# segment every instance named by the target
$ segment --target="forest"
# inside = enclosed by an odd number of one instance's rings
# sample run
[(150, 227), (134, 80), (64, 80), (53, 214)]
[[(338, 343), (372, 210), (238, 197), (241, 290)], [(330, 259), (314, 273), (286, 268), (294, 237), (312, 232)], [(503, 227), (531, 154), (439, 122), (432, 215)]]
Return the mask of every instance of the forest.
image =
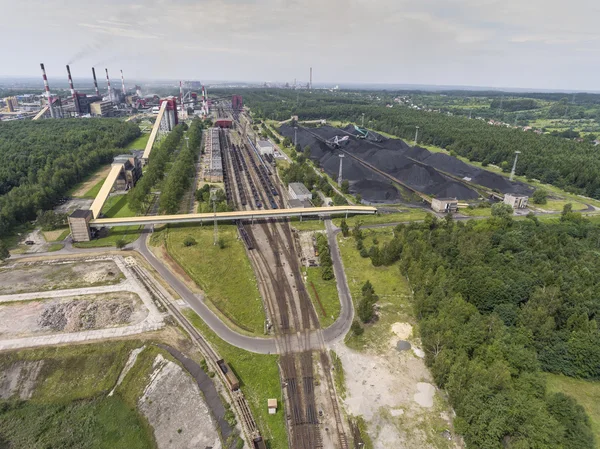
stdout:
[(430, 215), (424, 222), (396, 226), (393, 240), (375, 249), (375, 245), (360, 253), (376, 265), (393, 263), (399, 259), (401, 274), (408, 278), (414, 291), (414, 311), (418, 321), (427, 363), (438, 386), (446, 391), (457, 416), (455, 423), (456, 430), (464, 436), (468, 447), (487, 448), (530, 448), (557, 447), (567, 449), (594, 448), (589, 419), (582, 408), (570, 397), (547, 393), (542, 370), (585, 379), (600, 379), (600, 333), (597, 322), (600, 311), (600, 300), (597, 294), (600, 284), (600, 226), (589, 222), (566, 205), (559, 221), (544, 223), (531, 214), (526, 220), (514, 221), (505, 207), (495, 207), (492, 218), (482, 221), (454, 222), (450, 216), (441, 221)]
[(428, 112), (398, 105), (391, 108), (385, 107), (385, 99), (392, 95), (379, 97), (373, 93), (325, 92), (300, 93), (281, 89), (257, 89), (244, 92), (244, 99), (258, 118), (281, 120), (289, 119), (291, 115), (299, 115), (302, 120), (322, 119), (348, 121), (360, 124), (365, 113), (365, 126), (394, 135), (407, 140), (413, 140), (415, 133), (415, 127), (419, 126), (419, 142), (444, 148), (474, 161), (498, 165), (510, 170), (515, 151), (522, 151), (516, 173), (551, 184), (571, 192), (600, 199), (600, 160), (597, 147), (588, 142), (581, 143), (555, 136), (537, 134), (516, 129), (489, 125), (483, 121), (433, 112)]
[(67, 191), (101, 165), (109, 162), (131, 141), (141, 134), (137, 125), (114, 119), (96, 119), (94, 120), (57, 120), (0, 122), (0, 157), (3, 162), (0, 168), (0, 236), (5, 235), (15, 226), (35, 219), (38, 211), (52, 208)]

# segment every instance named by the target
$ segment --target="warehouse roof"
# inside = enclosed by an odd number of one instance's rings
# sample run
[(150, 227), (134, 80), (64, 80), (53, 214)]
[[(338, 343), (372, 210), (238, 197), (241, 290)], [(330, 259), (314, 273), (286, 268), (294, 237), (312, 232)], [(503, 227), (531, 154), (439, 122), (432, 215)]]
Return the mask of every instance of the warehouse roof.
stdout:
[(289, 186), (296, 195), (311, 195), (311, 193), (303, 183), (293, 182), (295, 183), (290, 183)]
[(260, 147), (273, 147), (273, 146), (270, 141), (264, 140), (258, 140), (257, 145)]

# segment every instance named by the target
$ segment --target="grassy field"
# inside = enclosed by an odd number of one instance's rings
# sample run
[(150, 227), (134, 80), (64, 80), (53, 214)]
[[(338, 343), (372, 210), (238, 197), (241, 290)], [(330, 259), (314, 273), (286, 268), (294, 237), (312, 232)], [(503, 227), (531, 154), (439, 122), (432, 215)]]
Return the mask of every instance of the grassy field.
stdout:
[(325, 226), (324, 221), (315, 219), (305, 219), (301, 221), (297, 218), (293, 218), (289, 220), (291, 226), (299, 231), (316, 231), (325, 230)]
[(105, 396), (115, 384), (131, 350), (142, 345), (135, 341), (107, 342), (100, 345), (80, 345), (68, 347), (35, 349), (6, 353), (0, 359), (0, 369), (4, 370), (16, 362), (32, 362), (44, 360), (39, 376), (43, 380), (35, 388), (31, 400), (22, 402), (9, 400), (0, 402), (3, 411), (0, 415), (0, 431), (3, 443), (15, 448), (53, 447), (104, 448), (154, 448), (155, 444), (151, 429), (143, 417), (135, 410), (136, 402), (128, 402), (117, 389), (117, 394), (111, 397)]
[(106, 164), (101, 166), (96, 170), (85, 178), (85, 179), (78, 183), (67, 192), (65, 196), (69, 197), (93, 199), (96, 196), (90, 196), (89, 192), (99, 183), (101, 185), (106, 177), (110, 169), (110, 164)]
[(587, 209), (587, 207), (584, 203), (566, 200), (559, 200), (549, 199), (546, 204), (541, 205), (531, 204), (533, 208), (549, 211), (562, 211), (566, 204), (571, 203), (573, 207), (573, 211), (579, 211)]
[(42, 233), (44, 237), (47, 242), (60, 242), (62, 241), (69, 235), (70, 231), (69, 227), (65, 227), (67, 228), (60, 228), (56, 230), (52, 231), (42, 231)]
[(47, 249), (48, 252), (53, 252), (61, 250), (64, 246), (63, 244), (59, 243), (52, 243)]
[[(338, 242), (353, 301), (356, 306), (361, 297), (361, 290), (366, 280), (370, 281), (379, 297), (378, 308), (378, 320), (371, 324), (365, 325), (363, 335), (357, 337), (349, 333), (346, 339), (346, 343), (349, 347), (359, 350), (368, 347), (378, 350), (387, 349), (391, 335), (391, 325), (397, 321), (408, 322), (414, 325), (414, 320), (411, 315), (410, 290), (407, 280), (399, 273), (397, 264), (387, 267), (374, 267), (369, 258), (362, 258), (356, 248), (355, 241), (352, 237), (345, 238), (338, 233)], [(378, 229), (366, 231), (365, 246), (370, 247), (373, 237), (377, 238), (380, 244), (391, 238), (391, 230)]]
[[(155, 239), (163, 238), (170, 255), (203, 290), (210, 306), (224, 316), (234, 325), (250, 333), (263, 334), (265, 318), (261, 298), (253, 271), (245, 251), (244, 244), (238, 239), (237, 228), (233, 225), (219, 225), (219, 237), (225, 240), (225, 248), (221, 249), (213, 244), (213, 227), (196, 225), (166, 228), (155, 232)], [(195, 240), (197, 244), (187, 247), (182, 242), (188, 235)]]
[(596, 381), (589, 381), (572, 378), (560, 375), (546, 374), (548, 390), (552, 392), (561, 392), (570, 396), (577, 400), (580, 405), (583, 406), (590, 418), (596, 442), (596, 447), (600, 448), (600, 382)]
[(125, 149), (126, 150), (145, 149), (145, 148), (150, 136), (150, 133), (144, 133), (139, 137), (137, 138), (128, 145)]
[[(339, 316), (341, 308), (335, 278), (327, 281), (322, 280), (320, 267), (310, 267), (306, 269), (307, 279), (307, 288), (314, 306), (322, 328), (332, 325)], [(320, 300), (320, 305), (317, 300), (313, 288), (313, 284)], [(322, 306), (325, 311), (324, 316), (321, 307)]]
[(90, 188), (82, 197), (82, 198), (91, 199), (95, 199), (101, 189), (101, 188), (104, 183), (105, 179), (101, 179)]
[[(122, 238), (127, 244), (135, 241), (140, 235), (141, 226), (121, 226), (112, 228), (108, 231), (108, 235), (88, 242), (84, 242), (74, 243), (74, 246), (80, 248), (105, 247), (115, 246), (116, 242)], [(108, 198), (102, 209), (102, 213), (108, 218), (128, 217), (135, 216), (135, 212), (131, 211), (127, 202), (127, 195), (115, 195)]]
[(487, 207), (489, 208), (463, 208), (459, 209), (459, 213), (463, 215), (474, 217), (491, 217), (491, 208)]
[[(201, 332), (204, 337), (208, 339), (213, 346), (227, 362), (240, 381), (241, 388), (248, 401), (261, 433), (267, 441), (267, 446), (271, 449), (288, 449), (288, 444), (282, 402), (282, 395), (278, 365), (278, 355), (263, 355), (248, 352), (230, 345), (215, 335), (195, 312), (189, 309), (183, 312), (186, 316)], [(266, 406), (268, 398), (277, 398), (280, 406), (276, 415), (269, 415)]]
[[(364, 225), (379, 224), (383, 224), (408, 221), (423, 220), (428, 213), (428, 212), (422, 209), (412, 209), (406, 209), (401, 212), (386, 214), (360, 215), (349, 216), (346, 221), (349, 227), (353, 227), (359, 220)], [(339, 227), (343, 218), (339, 217), (332, 220), (335, 225)]]

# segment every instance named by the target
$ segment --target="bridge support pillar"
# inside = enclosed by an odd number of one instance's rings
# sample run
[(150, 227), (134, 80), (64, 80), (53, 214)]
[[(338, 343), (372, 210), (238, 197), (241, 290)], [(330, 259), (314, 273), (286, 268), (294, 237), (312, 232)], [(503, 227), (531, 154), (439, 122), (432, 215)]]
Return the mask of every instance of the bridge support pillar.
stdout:
[(91, 236), (89, 223), (92, 218), (93, 214), (91, 210), (77, 209), (71, 214), (68, 219), (70, 230), (73, 242), (85, 242), (91, 240)]

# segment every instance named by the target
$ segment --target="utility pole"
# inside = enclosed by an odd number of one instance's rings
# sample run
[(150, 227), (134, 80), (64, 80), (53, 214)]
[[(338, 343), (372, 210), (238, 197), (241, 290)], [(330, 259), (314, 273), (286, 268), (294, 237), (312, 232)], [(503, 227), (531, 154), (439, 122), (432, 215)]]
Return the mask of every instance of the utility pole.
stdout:
[(218, 241), (218, 228), (216, 212), (216, 197), (217, 189), (211, 189), (210, 192), (210, 198), (213, 203), (214, 223), (214, 238), (213, 245), (216, 246)]
[(346, 156), (342, 153), (339, 154), (340, 161), (338, 178), (337, 183), (338, 181), (338, 185), (341, 189), (342, 181), (343, 181), (342, 174), (342, 168), (343, 158)]
[(362, 113), (362, 128), (364, 128), (364, 121), (365, 113)]
[(414, 143), (415, 147), (417, 145), (418, 137), (419, 128), (421, 127), (417, 126), (416, 125), (416, 130)]
[(515, 174), (516, 167), (518, 156), (521, 152), (519, 151), (515, 151), (515, 157), (513, 165), (510, 176), (510, 181), (513, 181), (513, 178)]
[(296, 149), (297, 145), (297, 126), (295, 126), (294, 129), (294, 149)]

